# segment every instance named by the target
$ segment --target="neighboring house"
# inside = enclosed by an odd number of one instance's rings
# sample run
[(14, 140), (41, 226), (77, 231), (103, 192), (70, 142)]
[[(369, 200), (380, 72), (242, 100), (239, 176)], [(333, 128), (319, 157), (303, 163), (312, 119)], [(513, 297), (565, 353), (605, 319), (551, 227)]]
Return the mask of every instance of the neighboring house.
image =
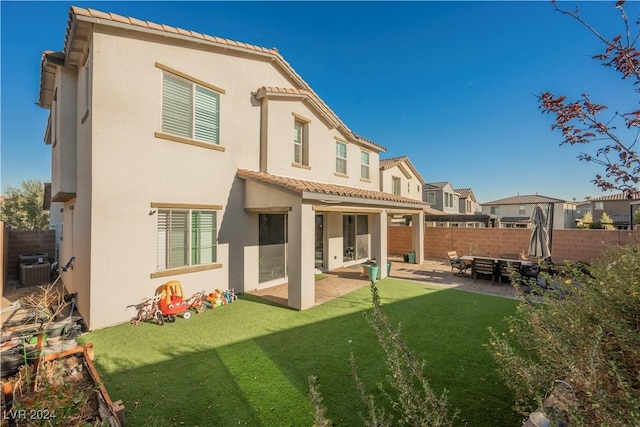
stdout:
[(459, 195), (459, 212), (463, 214), (473, 214), (478, 213), (482, 211), (481, 205), (478, 203), (476, 198), (471, 188), (464, 188), (462, 189), (457, 189), (453, 190)]
[[(379, 169), (380, 191), (381, 191), (422, 201), (422, 188), (424, 184), (424, 180), (406, 155), (393, 158), (379, 160)], [(396, 214), (389, 217), (390, 225), (411, 225), (411, 217), (406, 215)]]
[(593, 215), (593, 206), (590, 200), (586, 200), (581, 202), (576, 202), (576, 213), (575, 211), (576, 225), (579, 226), (584, 225), (584, 219), (586, 215)]
[(515, 227), (520, 228), (529, 228), (533, 226), (530, 220), (533, 210), (538, 203), (545, 209), (545, 214), (551, 212), (553, 216), (553, 229), (564, 229), (575, 228), (575, 216), (576, 204), (559, 199), (540, 195), (518, 195), (483, 203), (482, 208), (483, 213), (497, 216), (499, 219), (500, 227), (505, 228)]
[(481, 207), (478, 203), (473, 192), (470, 188), (455, 190), (452, 186), (450, 182), (425, 183), (423, 194), (424, 201), (430, 204), (434, 210), (425, 212), (426, 226), (447, 227), (493, 227), (493, 221), (490, 216), (481, 213)]
[(380, 178), (380, 191), (389, 193), (422, 201), (422, 189), (424, 184), (424, 180), (407, 156), (379, 160)]
[(592, 210), (593, 221), (601, 221), (604, 212), (608, 214), (611, 219), (615, 228), (622, 229), (628, 229), (630, 225), (630, 220), (632, 213), (631, 206), (637, 207), (632, 203), (640, 200), (640, 194), (636, 193), (631, 195), (629, 199), (625, 193), (618, 193), (589, 199), (589, 203)]
[(187, 294), (234, 287), (239, 292), (288, 283), (288, 306), (301, 310), (315, 305), (315, 271), (341, 268), (373, 258), (386, 265), (388, 214), (412, 215), (416, 262), (423, 261), (423, 201), (380, 191), (379, 156), (385, 148), (352, 132), (318, 96), (277, 51), (145, 21), (87, 9), (71, 7), (63, 52), (45, 52), (42, 58), (39, 105), (50, 110), (45, 140), (52, 150), (51, 201), (64, 204), (60, 262), (75, 256), (74, 268), (62, 274), (68, 292), (77, 292), (77, 306), (90, 330), (128, 321), (133, 315), (126, 307), (154, 294), (165, 281), (180, 280)]
[(431, 183), (425, 183), (423, 190), (423, 200), (431, 206), (429, 207), (448, 213), (459, 213), (459, 201), (460, 195), (456, 193), (450, 182), (435, 182)]

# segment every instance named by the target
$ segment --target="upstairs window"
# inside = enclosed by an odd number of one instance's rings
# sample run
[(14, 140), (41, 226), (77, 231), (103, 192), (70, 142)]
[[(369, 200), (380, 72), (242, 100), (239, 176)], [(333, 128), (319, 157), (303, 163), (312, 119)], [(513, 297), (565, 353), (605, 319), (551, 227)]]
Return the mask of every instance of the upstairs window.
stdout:
[(336, 140), (336, 173), (341, 174), (347, 174), (347, 144)]
[(426, 202), (430, 204), (431, 205), (435, 205), (436, 201), (436, 193), (434, 192), (427, 192)]
[(445, 202), (445, 207), (453, 207), (453, 195), (454, 194), (445, 192), (444, 194)]
[(519, 207), (519, 215), (525, 215), (526, 213), (526, 211), (525, 206), (521, 205)]
[(401, 189), (401, 179), (398, 177), (392, 177), (392, 193), (395, 195), (400, 195)]
[(361, 178), (364, 179), (370, 179), (370, 156), (369, 152), (363, 151), (361, 151)]
[(303, 124), (295, 121), (294, 126), (294, 163), (303, 164)]
[(208, 143), (219, 144), (219, 94), (208, 88), (165, 72), (163, 76), (162, 123), (162, 132)]
[(490, 213), (493, 215), (500, 215), (500, 207), (498, 206), (493, 206), (491, 207), (490, 208)]
[(309, 167), (309, 128), (310, 120), (294, 112), (291, 112), (294, 118), (293, 135), (293, 166), (302, 166)]

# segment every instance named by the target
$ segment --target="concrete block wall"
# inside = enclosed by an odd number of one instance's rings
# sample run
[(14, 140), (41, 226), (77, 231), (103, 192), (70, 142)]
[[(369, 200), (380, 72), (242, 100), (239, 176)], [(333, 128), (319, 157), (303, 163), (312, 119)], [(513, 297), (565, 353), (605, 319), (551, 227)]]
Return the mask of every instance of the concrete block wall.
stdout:
[(8, 238), (8, 264), (7, 279), (17, 279), (19, 274), (17, 265), (20, 255), (38, 253), (48, 253), (50, 259), (47, 261), (52, 261), (55, 254), (55, 230), (9, 230), (5, 237)]
[(412, 245), (412, 228), (403, 226), (401, 227), (393, 226), (389, 226), (387, 232), (387, 256), (399, 256), (411, 251)]
[[(481, 255), (498, 256), (503, 253), (516, 254), (528, 251), (531, 230), (516, 228), (465, 228), (425, 227), (424, 255), (426, 259), (447, 259), (447, 252), (454, 250), (460, 255), (476, 253)], [(561, 262), (565, 260), (579, 260), (587, 262), (591, 262), (599, 258), (606, 249), (617, 246), (622, 246), (633, 243), (640, 244), (640, 230), (593, 230), (560, 229), (552, 231), (552, 259), (557, 262)], [(388, 232), (388, 254), (393, 257), (409, 252), (412, 246), (412, 232), (410, 227), (402, 227), (390, 226)]]

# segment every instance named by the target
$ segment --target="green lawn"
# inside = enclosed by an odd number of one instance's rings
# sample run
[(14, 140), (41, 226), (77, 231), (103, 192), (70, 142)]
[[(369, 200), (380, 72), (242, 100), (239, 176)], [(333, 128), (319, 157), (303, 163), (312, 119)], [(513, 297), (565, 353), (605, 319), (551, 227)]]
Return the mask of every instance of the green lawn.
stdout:
[[(359, 372), (371, 392), (376, 392), (376, 383), (384, 380), (387, 373), (383, 353), (364, 316), (371, 306), (370, 290), (365, 288), (312, 309), (300, 312), (280, 307), (260, 298), (245, 294), (232, 304), (162, 326), (150, 323), (137, 325), (125, 324), (93, 332), (82, 337), (82, 343), (93, 342), (95, 349), (95, 363), (112, 400), (122, 399), (125, 405), (127, 426), (162, 425), (207, 426), (215, 425), (284, 426), (311, 426), (313, 418), (308, 396), (308, 376), (317, 375), (328, 416), (337, 426), (359, 426), (365, 409), (357, 393), (351, 373), (349, 358), (352, 352), (359, 366)], [(498, 376), (495, 363), (487, 349), (489, 325), (500, 331), (506, 328), (503, 318), (514, 313), (517, 301), (453, 290), (442, 290), (400, 280), (386, 279), (377, 283), (384, 310), (394, 324), (402, 323), (402, 336), (419, 358), (425, 360), (427, 375), (436, 393), (448, 388), (450, 404), (459, 410), (458, 425), (481, 426), (520, 425), (522, 417), (513, 412), (511, 394)]]

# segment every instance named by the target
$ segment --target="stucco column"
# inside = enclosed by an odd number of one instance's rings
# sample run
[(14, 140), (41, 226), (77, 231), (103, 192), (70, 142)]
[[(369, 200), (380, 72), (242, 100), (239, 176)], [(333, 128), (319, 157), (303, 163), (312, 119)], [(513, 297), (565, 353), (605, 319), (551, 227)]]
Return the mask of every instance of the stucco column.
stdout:
[(416, 258), (415, 260), (417, 264), (421, 264), (424, 260), (424, 212), (422, 211), (418, 214), (412, 214), (413, 242), (413, 250), (416, 254)]
[(315, 280), (314, 235), (315, 231), (314, 212), (311, 205), (301, 204), (292, 207), (288, 217), (288, 305), (294, 309), (303, 310), (315, 305)]
[(387, 215), (386, 211), (384, 211), (374, 216), (374, 222), (371, 239), (371, 251), (372, 257), (376, 259), (379, 266), (380, 279), (387, 277)]

